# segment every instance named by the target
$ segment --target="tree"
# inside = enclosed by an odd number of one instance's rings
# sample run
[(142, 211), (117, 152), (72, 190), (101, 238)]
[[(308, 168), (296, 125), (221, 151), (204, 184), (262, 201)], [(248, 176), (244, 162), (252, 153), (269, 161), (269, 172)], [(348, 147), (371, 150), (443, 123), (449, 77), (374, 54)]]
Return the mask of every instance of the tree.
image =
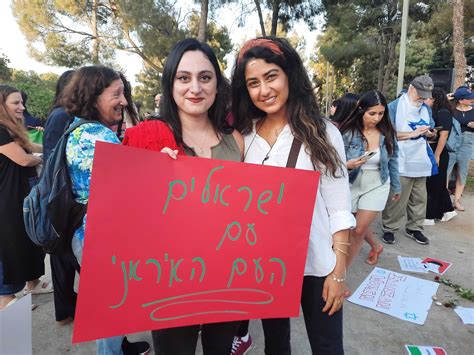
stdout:
[[(158, 69), (145, 64), (144, 68), (138, 76), (139, 85), (135, 88), (135, 96), (142, 104), (145, 111), (152, 112), (154, 107), (153, 99), (156, 93), (160, 92), (161, 88), (161, 75), (164, 62), (173, 45), (178, 41), (187, 37), (196, 37), (200, 27), (200, 17), (197, 13), (193, 13), (188, 19), (186, 25), (181, 28), (179, 32), (175, 32), (175, 39), (158, 43), (154, 40), (151, 34), (140, 33), (140, 37), (146, 48), (148, 54), (158, 65)], [(225, 56), (232, 51), (232, 43), (229, 36), (229, 33), (226, 27), (219, 27), (212, 21), (207, 24), (206, 36), (207, 42), (214, 51), (219, 62), (222, 70), (226, 70), (226, 64)]]
[(0, 81), (2, 82), (6, 82), (10, 80), (11, 78), (11, 70), (9, 67), (10, 60), (4, 54), (0, 54)]
[(259, 0), (254, 0), (258, 15), (261, 28), (261, 32), (264, 36), (266, 32), (264, 25), (263, 15), (261, 9), (262, 5), (266, 6), (271, 12), (271, 24), (270, 35), (275, 36), (277, 33), (277, 28), (278, 24), (282, 25), (284, 30), (287, 31), (291, 28), (294, 23), (300, 20), (304, 20), (308, 25), (310, 29), (315, 29), (317, 24), (315, 22), (316, 16), (320, 14), (323, 9), (319, 0), (265, 0), (263, 3)]
[(55, 93), (55, 86), (58, 79), (58, 75), (52, 73), (42, 74), (38, 74), (32, 71), (29, 72), (20, 70), (12, 69), (11, 72), (11, 78), (7, 83), (10, 85), (26, 92), (28, 96), (28, 100), (27, 104), (28, 110), (32, 115), (40, 118), (45, 119), (50, 109)]
[(207, 22), (209, 7), (209, 0), (200, 0), (201, 6), (200, 16), (199, 27), (197, 38), (200, 42), (204, 42), (206, 39)]
[(454, 86), (455, 88), (465, 84), (466, 62), (466, 58), (464, 50), (464, 24), (463, 26), (464, 18), (464, 0), (453, 0), (453, 49), (454, 65), (455, 73)]
[(122, 50), (139, 55), (148, 65), (158, 70), (159, 66), (148, 54), (145, 42), (151, 42), (149, 36), (153, 32), (153, 41), (168, 43), (180, 36), (180, 24), (182, 20), (172, 4), (166, 0), (141, 0), (139, 6), (134, 2), (127, 0), (89, 0), (85, 1), (69, 0), (13, 0), (12, 9), (20, 28), (27, 39), (29, 52), (36, 59), (47, 64), (69, 67), (75, 67), (91, 63), (113, 64), (116, 50)]

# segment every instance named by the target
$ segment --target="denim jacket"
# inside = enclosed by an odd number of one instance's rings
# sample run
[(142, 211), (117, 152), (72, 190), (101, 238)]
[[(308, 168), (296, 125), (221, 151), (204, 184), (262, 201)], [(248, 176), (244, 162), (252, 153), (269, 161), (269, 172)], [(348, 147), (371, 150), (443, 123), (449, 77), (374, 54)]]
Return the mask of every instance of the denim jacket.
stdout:
[[(389, 156), (384, 142), (385, 138), (381, 133), (380, 142), (380, 169), (381, 183), (384, 184), (390, 175), (390, 182), (391, 190), (395, 193), (400, 193), (401, 189), (398, 166), (398, 146), (395, 138), (394, 141), (394, 151), (391, 157)], [(362, 156), (365, 152), (365, 146), (361, 135), (358, 131), (350, 132), (351, 131), (344, 133), (343, 137), (346, 155), (347, 160), (348, 160)], [(359, 167), (349, 171), (349, 182), (353, 184), (361, 168)]]

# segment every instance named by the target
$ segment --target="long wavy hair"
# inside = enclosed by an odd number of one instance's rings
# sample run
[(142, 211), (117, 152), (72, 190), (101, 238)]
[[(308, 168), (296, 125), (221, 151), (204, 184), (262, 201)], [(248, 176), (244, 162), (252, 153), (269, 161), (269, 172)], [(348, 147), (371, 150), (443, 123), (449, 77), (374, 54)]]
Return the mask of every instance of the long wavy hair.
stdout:
[(347, 93), (335, 101), (335, 105), (336, 109), (335, 113), (330, 118), (333, 123), (339, 124), (345, 120), (353, 111), (356, 108), (359, 97), (358, 95), (351, 93)]
[(228, 106), (229, 96), (229, 84), (222, 74), (216, 57), (210, 46), (193, 38), (189, 38), (178, 42), (172, 49), (167, 58), (163, 69), (162, 82), (162, 95), (160, 103), (160, 119), (170, 125), (174, 134), (174, 138), (178, 144), (187, 147), (183, 140), (182, 127), (176, 103), (173, 97), (173, 89), (176, 72), (182, 57), (187, 51), (199, 51), (203, 53), (211, 63), (216, 74), (217, 84), (215, 101), (208, 111), (208, 116), (215, 132), (218, 136), (232, 133), (233, 129), (226, 121), (226, 110)]
[(55, 91), (55, 95), (49, 112), (48, 115), (56, 108), (60, 107), (60, 103), (61, 97), (65, 88), (71, 79), (73, 75), (75, 72), (75, 70), (68, 70), (64, 72), (63, 72), (59, 78), (56, 84)]
[(288, 79), (289, 93), (286, 109), (288, 122), (295, 137), (303, 143), (307, 152), (311, 157), (314, 167), (334, 177), (343, 171), (343, 164), (336, 150), (330, 142), (326, 131), (328, 122), (321, 114), (314, 94), (313, 87), (300, 57), (286, 39), (270, 36), (266, 36), (253, 40), (256, 45), (250, 46), (246, 43), (238, 55), (233, 72), (231, 88), (232, 96), (232, 111), (236, 128), (244, 135), (252, 132), (253, 120), (266, 118), (266, 113), (256, 107), (249, 96), (246, 84), (245, 69), (248, 62), (253, 59), (262, 59), (269, 63), (277, 64), (285, 73)]
[(105, 66), (98, 65), (96, 66), (88, 66), (80, 68), (73, 75), (69, 82), (64, 89), (63, 93), (59, 101), (59, 106), (64, 107), (68, 114), (88, 120), (95, 121), (102, 121), (96, 104), (98, 98), (103, 92), (113, 81), (122, 79), (118, 72)]
[(32, 146), (27, 135), (26, 127), (25, 129), (24, 125), (23, 120), (19, 120), (11, 115), (10, 114), (6, 106), (6, 101), (9, 96), (14, 93), (19, 93), (21, 96), (21, 92), (20, 90), (8, 85), (0, 85), (0, 125), (4, 126), (10, 134), (15, 142), (21, 146), (27, 153), (32, 153)]
[(452, 105), (449, 100), (448, 100), (446, 91), (444, 89), (437, 87), (435, 87), (432, 92), (433, 102), (432, 110), (434, 118), (435, 117), (436, 118), (438, 114), (441, 109), (445, 109), (449, 111), (452, 115), (453, 109)]
[(353, 133), (357, 132), (362, 136), (365, 143), (367, 143), (367, 140), (363, 133), (364, 128), (363, 117), (366, 112), (372, 107), (379, 105), (381, 105), (386, 109), (381, 120), (376, 126), (385, 138), (385, 144), (389, 155), (392, 155), (394, 151), (395, 141), (395, 131), (390, 120), (386, 99), (380, 91), (372, 90), (363, 94), (358, 101), (356, 109), (353, 112), (347, 119), (343, 121), (339, 128), (342, 134), (349, 132)]

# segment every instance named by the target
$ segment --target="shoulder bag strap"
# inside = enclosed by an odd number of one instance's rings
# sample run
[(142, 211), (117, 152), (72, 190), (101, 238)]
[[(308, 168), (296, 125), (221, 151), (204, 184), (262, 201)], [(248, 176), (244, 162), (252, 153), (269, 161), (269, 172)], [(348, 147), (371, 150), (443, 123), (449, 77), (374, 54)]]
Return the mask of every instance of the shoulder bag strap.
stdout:
[(302, 143), (301, 141), (296, 138), (294, 138), (292, 144), (289, 154), (287, 163), (286, 167), (289, 168), (295, 168), (297, 160)]

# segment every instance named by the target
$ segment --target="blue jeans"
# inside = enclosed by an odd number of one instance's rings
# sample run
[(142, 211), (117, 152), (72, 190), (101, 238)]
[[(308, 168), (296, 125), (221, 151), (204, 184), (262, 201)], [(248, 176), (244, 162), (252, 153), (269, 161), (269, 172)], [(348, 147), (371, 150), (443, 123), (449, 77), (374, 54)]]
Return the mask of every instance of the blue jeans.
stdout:
[(112, 337), (103, 339), (96, 340), (96, 354), (99, 355), (123, 355), (122, 349), (121, 347), (124, 336), (117, 336), (116, 337)]
[[(123, 355), (121, 346), (124, 336), (117, 336), (108, 338), (96, 340), (96, 355)], [(84, 241), (77, 238), (73, 236), (72, 243), (72, 249), (75, 256), (79, 264), (82, 265), (82, 254), (84, 245)]]
[(22, 290), (25, 286), (25, 282), (16, 284), (4, 284), (4, 278), (3, 273), (4, 273), (2, 260), (0, 258), (0, 296), (8, 296), (13, 295)]

